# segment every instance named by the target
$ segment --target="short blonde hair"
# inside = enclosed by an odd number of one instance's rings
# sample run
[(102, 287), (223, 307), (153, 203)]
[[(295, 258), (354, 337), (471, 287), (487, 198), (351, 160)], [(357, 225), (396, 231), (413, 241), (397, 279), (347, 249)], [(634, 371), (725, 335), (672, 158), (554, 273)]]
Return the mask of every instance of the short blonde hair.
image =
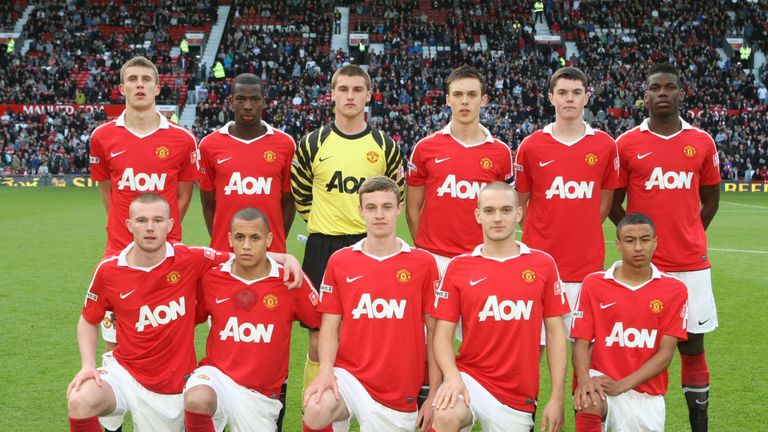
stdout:
[(370, 76), (363, 68), (358, 65), (352, 64), (348, 64), (336, 70), (333, 74), (331, 84), (332, 90), (335, 90), (339, 76), (343, 75), (352, 77), (357, 76), (363, 77), (365, 82), (366, 87), (367, 91), (371, 89), (371, 80)]
[(155, 65), (150, 60), (145, 57), (141, 56), (136, 56), (127, 61), (121, 68), (120, 73), (120, 82), (124, 84), (124, 78), (125, 70), (130, 67), (144, 67), (152, 70), (155, 80), (155, 84), (159, 83), (159, 74), (157, 69)]

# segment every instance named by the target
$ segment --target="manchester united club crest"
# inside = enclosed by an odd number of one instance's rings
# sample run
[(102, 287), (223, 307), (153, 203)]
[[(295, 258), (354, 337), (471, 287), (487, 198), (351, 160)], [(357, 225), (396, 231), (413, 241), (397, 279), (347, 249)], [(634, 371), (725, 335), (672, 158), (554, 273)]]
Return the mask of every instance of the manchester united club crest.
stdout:
[(275, 152), (271, 150), (268, 150), (264, 152), (264, 160), (270, 163), (274, 162), (277, 158), (276, 154)]
[(112, 315), (106, 315), (103, 320), (102, 325), (103, 323), (104, 328), (110, 328), (114, 326)]
[(521, 277), (524, 282), (529, 283), (533, 283), (536, 279), (536, 274), (533, 270), (529, 269), (525, 270), (521, 272)]
[(208, 376), (204, 374), (198, 374), (197, 377), (199, 379), (206, 380), (210, 380), (209, 376)]
[(374, 163), (378, 162), (379, 158), (379, 154), (378, 153), (374, 151), (371, 151), (366, 154), (366, 158), (370, 163)]
[(696, 148), (691, 145), (686, 145), (683, 149), (683, 154), (684, 152), (685, 156), (691, 158), (695, 156), (696, 154)]
[(411, 272), (405, 269), (401, 269), (396, 272), (396, 277), (399, 282), (404, 283), (408, 282), (411, 278)]
[(493, 162), (491, 158), (487, 157), (483, 157), (480, 161), (480, 164), (483, 169), (488, 170), (492, 168), (493, 166)]
[(173, 284), (177, 284), (180, 280), (181, 276), (179, 272), (174, 270), (167, 274), (166, 278), (167, 282)]
[(656, 314), (657, 314), (662, 312), (664, 308), (664, 305), (662, 301), (658, 299), (655, 299), (650, 301), (649, 305), (650, 311)]
[(277, 307), (279, 302), (278, 298), (276, 295), (272, 294), (267, 294), (263, 299), (263, 303), (266, 308), (269, 309), (273, 309)]
[(585, 161), (588, 166), (595, 166), (598, 162), (598, 156), (594, 153), (589, 153), (585, 155)]
[(161, 159), (166, 159), (169, 155), (170, 157), (170, 152), (168, 148), (164, 146), (159, 146), (155, 149), (155, 153), (157, 157)]

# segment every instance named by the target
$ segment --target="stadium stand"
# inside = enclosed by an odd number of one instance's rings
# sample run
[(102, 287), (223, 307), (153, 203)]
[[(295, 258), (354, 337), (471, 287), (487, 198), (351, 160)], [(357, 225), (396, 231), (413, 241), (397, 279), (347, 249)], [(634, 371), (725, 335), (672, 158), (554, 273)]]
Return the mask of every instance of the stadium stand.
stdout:
[[(216, 17), (216, 3), (191, 1), (156, 1), (158, 13), (140, 14), (142, 2), (72, 2), (38, 2), (24, 29), (30, 50), (0, 58), (0, 104), (121, 103), (116, 72), (122, 61), (137, 53), (146, 53), (159, 67), (163, 87), (159, 102), (183, 106), (189, 97), (196, 115), (192, 130), (199, 138), (225, 123), (231, 115), (226, 99), (234, 75), (250, 71), (267, 79), (269, 104), (266, 121), (297, 138), (331, 119), (329, 80), (334, 69), (348, 61), (360, 61), (355, 50), (331, 48), (334, 22), (332, 4), (349, 8), (348, 32), (366, 33), (371, 49), (364, 61), (374, 81), (369, 120), (395, 138), (407, 155), (418, 140), (447, 123), (450, 116), (444, 105), (444, 79), (452, 68), (465, 62), (481, 69), (487, 78), (489, 100), (480, 120), (514, 150), (524, 137), (554, 119), (546, 94), (548, 76), (561, 64), (581, 67), (590, 76), (592, 97), (586, 111), (586, 121), (616, 137), (644, 119), (643, 76), (650, 62), (669, 61), (679, 64), (686, 82), (685, 114), (689, 121), (713, 134), (720, 152), (724, 179), (768, 180), (768, 128), (766, 83), (768, 68), (754, 63), (768, 51), (768, 11), (757, 2), (717, 2), (718, 7), (707, 7), (698, 2), (623, 2), (616, 0), (545, 2), (546, 24), (534, 23), (528, 3), (503, 0), (460, 4), (438, 0), (409, 0), (396, 2), (291, 0), (278, 2), (234, 2), (216, 59), (223, 63), (227, 79), (212, 78), (209, 65), (200, 66), (195, 56), (171, 56), (185, 30), (209, 32)], [(7, 133), (10, 126), (4, 123), (0, 168), (18, 172), (7, 149), (19, 152), (18, 133)], [(52, 151), (44, 128), (27, 128), (28, 141), (48, 153), (80, 151), (78, 146), (61, 146)], [(16, 0), (6, 7), (0, 26), (12, 26), (27, 4)], [(754, 54), (743, 63), (731, 38), (751, 47)], [(542, 34), (559, 43), (540, 43)]]

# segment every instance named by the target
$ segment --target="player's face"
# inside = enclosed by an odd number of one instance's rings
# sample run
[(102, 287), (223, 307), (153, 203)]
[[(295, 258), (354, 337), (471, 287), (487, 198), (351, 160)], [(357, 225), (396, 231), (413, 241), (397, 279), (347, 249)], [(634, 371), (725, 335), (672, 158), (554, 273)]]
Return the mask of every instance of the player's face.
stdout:
[(583, 111), (589, 99), (589, 95), (581, 81), (562, 78), (556, 81), (555, 86), (552, 92), (548, 94), (549, 101), (554, 106), (557, 119), (566, 120), (578, 120), (583, 118)]
[(229, 235), (229, 242), (234, 251), (236, 263), (243, 268), (250, 268), (260, 265), (266, 258), (267, 249), (271, 244), (272, 240), (272, 236), (263, 220), (257, 219), (250, 221), (236, 219), (233, 223)]
[(360, 76), (356, 76), (338, 75), (336, 86), (332, 91), (332, 96), (335, 103), (335, 114), (351, 119), (364, 115), (365, 106), (370, 101), (371, 95), (371, 91), (366, 88), (366, 83), (364, 78)]
[(170, 217), (169, 207), (165, 202), (159, 201), (160, 202), (146, 203), (135, 202), (131, 204), (129, 212), (131, 218), (126, 221), (128, 228), (134, 236), (134, 240), (135, 246), (144, 252), (149, 253), (155, 252), (163, 248), (174, 221)]
[(153, 70), (149, 68), (141, 66), (132, 66), (125, 69), (123, 80), (119, 87), (120, 92), (125, 98), (127, 105), (134, 109), (145, 109), (154, 106), (156, 97), (160, 91), (160, 87), (155, 78)]
[(682, 97), (682, 88), (679, 86), (677, 76), (667, 73), (657, 73), (648, 77), (648, 86), (644, 97), (645, 103), (653, 117), (675, 117), (679, 116), (679, 108)]
[(233, 88), (231, 99), (232, 106), (235, 116), (235, 121), (238, 125), (247, 126), (259, 125), (262, 117), (262, 113), (265, 107), (265, 102), (262, 89), (260, 85), (252, 84), (236, 84)]
[(657, 239), (650, 225), (646, 224), (630, 224), (622, 227), (618, 234), (618, 238), (616, 242), (619, 251), (622, 257), (623, 264), (636, 268), (645, 268), (649, 266), (657, 244)]
[(401, 212), (402, 206), (393, 192), (389, 191), (377, 191), (375, 192), (365, 193), (362, 197), (362, 201), (360, 206), (360, 210), (366, 226), (367, 233), (368, 237), (384, 238), (396, 235), (397, 219)]
[(483, 233), (485, 240), (498, 241), (504, 241), (515, 235), (515, 230), (521, 218), (521, 210), (517, 202), (516, 196), (513, 191), (495, 190), (486, 190), (481, 193), (478, 202), (478, 207), (475, 211), (475, 216), (477, 221), (482, 227)]
[(481, 107), (487, 103), (488, 99), (487, 95), (482, 95), (482, 89), (480, 81), (474, 78), (462, 78), (451, 83), (446, 96), (446, 103), (451, 109), (451, 121), (463, 124), (479, 123), (479, 119)]

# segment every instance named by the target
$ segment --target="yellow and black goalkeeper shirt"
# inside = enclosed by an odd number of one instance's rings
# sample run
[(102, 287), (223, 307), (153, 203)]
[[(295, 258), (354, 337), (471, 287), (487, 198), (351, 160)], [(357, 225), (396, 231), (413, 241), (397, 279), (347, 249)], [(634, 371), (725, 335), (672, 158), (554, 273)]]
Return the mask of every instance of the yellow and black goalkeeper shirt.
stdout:
[(360, 234), (366, 231), (364, 223), (359, 211), (358, 190), (364, 180), (373, 176), (382, 175), (388, 176), (398, 183), (402, 195), (404, 186), (403, 163), (398, 145), (386, 134), (369, 126), (363, 131), (354, 135), (345, 135), (332, 123), (320, 128), (303, 137), (298, 146), (292, 165), (291, 181), (292, 191), (298, 213), (308, 222), (308, 232), (330, 235)]

